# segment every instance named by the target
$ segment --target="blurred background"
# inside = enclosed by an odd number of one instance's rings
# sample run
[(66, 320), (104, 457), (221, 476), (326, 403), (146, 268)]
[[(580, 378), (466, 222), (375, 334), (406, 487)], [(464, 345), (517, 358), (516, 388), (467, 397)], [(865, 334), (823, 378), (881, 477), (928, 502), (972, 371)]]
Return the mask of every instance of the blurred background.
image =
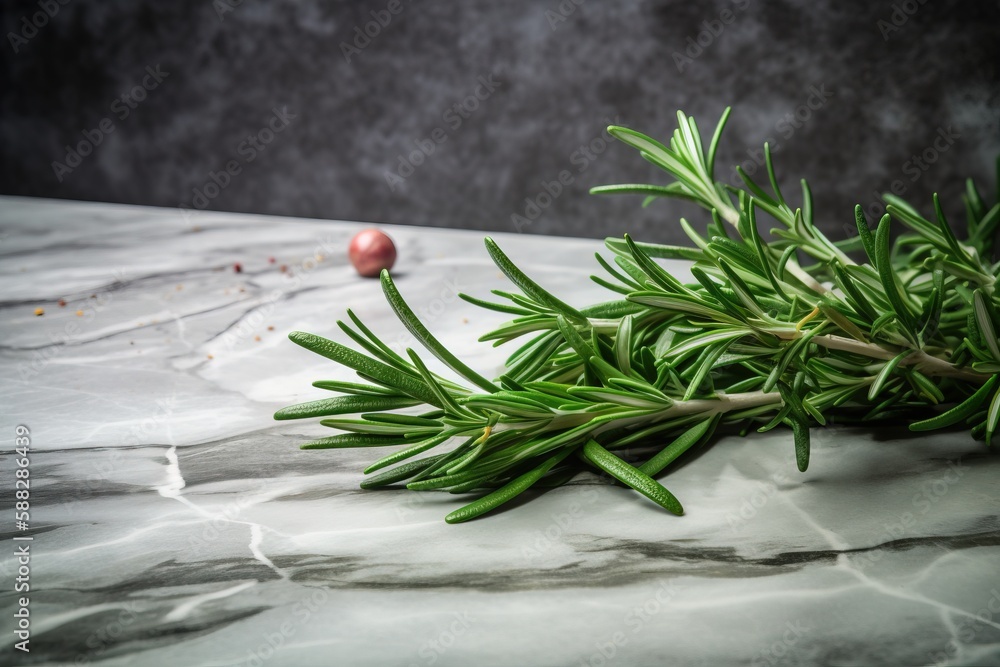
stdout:
[(729, 0), (711, 2), (578, 0), (427, 2), (395, 0), (352, 2), (222, 0), (130, 1), (35, 0), (3, 2), (3, 60), (0, 193), (180, 207), (194, 219), (204, 209), (597, 238), (629, 231), (644, 240), (681, 239), (677, 217), (704, 220), (704, 214), (680, 202), (660, 202), (644, 210), (638, 197), (590, 197), (590, 186), (620, 182), (663, 182), (666, 177), (604, 132), (609, 123), (623, 124), (666, 141), (682, 108), (709, 134), (726, 105), (734, 107), (717, 166), (719, 179), (735, 183), (737, 162), (758, 175), (763, 141), (771, 141), (786, 194), (804, 176), (814, 188), (818, 220), (839, 239), (856, 203), (879, 215), (879, 193), (894, 188), (926, 211), (933, 190), (946, 196), (946, 210), (960, 214), (964, 178), (973, 176), (992, 199), (1000, 140), (1000, 3), (905, 0), (866, 2)]

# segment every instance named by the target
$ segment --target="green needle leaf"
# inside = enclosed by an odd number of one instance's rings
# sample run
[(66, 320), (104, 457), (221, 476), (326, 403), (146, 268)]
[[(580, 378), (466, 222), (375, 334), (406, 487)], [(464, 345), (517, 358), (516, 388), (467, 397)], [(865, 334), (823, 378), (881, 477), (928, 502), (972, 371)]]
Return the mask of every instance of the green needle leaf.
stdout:
[(401, 397), (369, 396), (345, 396), (314, 401), (288, 406), (277, 411), (274, 415), (274, 420), (286, 420), (376, 411), (390, 410), (418, 405), (420, 401), (411, 398)]
[(985, 423), (985, 437), (987, 446), (991, 446), (992, 437), (1000, 420), (1000, 389), (994, 395), (991, 401)]
[(315, 381), (312, 386), (321, 389), (349, 394), (372, 395), (382, 395), (399, 396), (398, 392), (388, 388), (375, 385), (338, 381)]
[(651, 197), (662, 197), (681, 198), (699, 202), (699, 198), (682, 188), (679, 183), (674, 183), (667, 186), (663, 186), (640, 184), (623, 184), (603, 186), (597, 186), (590, 189), (590, 194), (599, 195), (610, 194), (614, 195), (623, 194), (632, 194), (645, 195)]
[(885, 363), (873, 382), (870, 387), (868, 397), (868, 401), (874, 401), (885, 387), (887, 383), (900, 363), (914, 352), (913, 350), (904, 350)]
[(752, 235), (752, 241), (757, 252), (760, 264), (766, 276), (777, 294), (786, 301), (790, 300), (774, 274), (770, 262), (770, 257), (765, 249), (764, 244), (757, 227), (756, 218), (754, 207), (750, 207), (749, 225)]
[(350, 448), (390, 446), (402, 444), (407, 442), (398, 436), (392, 435), (385, 435), (354, 433), (347, 433), (320, 439), (302, 444), (300, 448), (305, 450), (312, 449)]
[(885, 294), (895, 313), (899, 322), (906, 328), (915, 340), (912, 314), (902, 295), (890, 257), (890, 248), (889, 237), (890, 219), (889, 215), (884, 215), (877, 228), (875, 250), (878, 262), (876, 267), (881, 281), (885, 290)]
[(379, 475), (372, 477), (361, 482), (360, 488), (365, 489), (374, 489), (390, 485), (410, 478), (414, 476), (437, 463), (447, 455), (437, 455), (400, 465)]
[(700, 421), (680, 435), (666, 447), (645, 463), (639, 467), (639, 471), (651, 477), (659, 473), (682, 454), (703, 439), (713, 431), (721, 419), (721, 414), (717, 416)]
[(437, 399), (439, 405), (449, 411), (452, 415), (465, 416), (471, 416), (468, 410), (459, 405), (455, 399), (434, 377), (413, 349), (407, 348), (407, 353), (426, 385), (433, 393)]
[(792, 417), (790, 419), (793, 431), (797, 469), (801, 472), (805, 472), (808, 467), (810, 456), (810, 429), (808, 423), (804, 420)]
[(976, 320), (979, 330), (979, 334), (995, 360), (1000, 361), (1000, 341), (998, 341), (993, 324), (993, 319), (990, 314), (986, 299), (982, 291), (978, 289), (974, 291), (974, 311)]
[(865, 215), (861, 205), (856, 205), (855, 210), (855, 216), (856, 226), (862, 241), (864, 249), (872, 266), (877, 268), (877, 261), (875, 243)]
[(444, 442), (454, 435), (454, 432), (447, 432), (442, 434), (416, 443), (402, 450), (393, 453), (382, 458), (370, 465), (362, 472), (366, 475), (378, 470), (389, 466), (428, 450)]
[(714, 177), (714, 167), (717, 150), (720, 139), (726, 125), (731, 112), (731, 107), (726, 107), (717, 125), (712, 138), (707, 156), (706, 163), (707, 172), (710, 177)]
[(351, 368), (368, 377), (431, 405), (442, 407), (434, 393), (418, 380), (388, 365), (361, 354), (340, 344), (322, 337), (303, 332), (296, 331), (289, 334), (289, 340), (313, 352)]
[(629, 464), (605, 449), (594, 440), (590, 440), (584, 445), (583, 452), (585, 458), (602, 470), (634, 489), (673, 514), (679, 515), (683, 514), (683, 507), (673, 494), (650, 476)]
[(961, 422), (976, 412), (995, 388), (1000, 377), (995, 375), (967, 399), (953, 408), (932, 418), (912, 423), (909, 427), (911, 431), (928, 431), (947, 427)]
[(403, 299), (394, 284), (387, 270), (383, 270), (380, 277), (383, 290), (390, 305), (406, 328), (436, 357), (455, 372), (488, 392), (500, 391), (498, 387), (471, 369), (440, 343), (419, 320)]
[(618, 368), (627, 376), (631, 370), (631, 356), (632, 330), (634, 319), (634, 315), (627, 315), (621, 319), (616, 335), (614, 346)]
[(528, 296), (540, 303), (578, 322), (586, 321), (585, 317), (575, 309), (557, 299), (532, 280), (515, 265), (509, 259), (492, 239), (487, 237), (485, 241), (489, 254), (499, 269)]
[(533, 469), (480, 499), (448, 514), (445, 519), (447, 523), (451, 524), (464, 522), (478, 517), (493, 510), (514, 498), (526, 490), (536, 482), (553, 467), (567, 457), (574, 449), (567, 448), (557, 454), (550, 457)]

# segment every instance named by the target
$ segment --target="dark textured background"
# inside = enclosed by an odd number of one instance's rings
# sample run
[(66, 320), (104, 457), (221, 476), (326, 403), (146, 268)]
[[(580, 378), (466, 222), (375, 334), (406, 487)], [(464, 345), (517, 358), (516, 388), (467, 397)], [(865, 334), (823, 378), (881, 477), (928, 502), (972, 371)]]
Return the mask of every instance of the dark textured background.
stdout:
[[(241, 169), (208, 205), (220, 210), (597, 237), (629, 231), (648, 239), (678, 238), (677, 216), (703, 217), (682, 203), (659, 203), (643, 211), (636, 198), (595, 198), (585, 194), (590, 185), (663, 178), (620, 143), (604, 147), (603, 128), (612, 120), (664, 139), (674, 126), (676, 108), (694, 114), (708, 133), (726, 104), (735, 107), (719, 162), (724, 181), (733, 177), (728, 165), (750, 159), (765, 139), (776, 140), (778, 169), (790, 188), (803, 176), (813, 184), (820, 219), (836, 236), (857, 201), (874, 211), (878, 194), (894, 182), (924, 208), (933, 188), (955, 198), (968, 175), (993, 188), (995, 156), (1000, 152), (998, 64), (1000, 60), (1000, 5), (996, 2), (879, 2), (863, 3), (743, 0), (701, 3), (651, 0), (614, 3), (566, 1), (547, 2), (409, 2), (348, 63), (342, 48), (389, 0), (343, 3), (234, 0), (92, 2), (3, 2), (3, 60), (0, 188), (3, 193), (185, 207), (231, 159)], [(565, 169), (573, 181), (532, 223), (518, 230), (511, 218)], [(114, 128), (77, 167), (57, 178), (52, 165), (104, 119)], [(385, 176), (438, 127), (448, 139), (391, 189)], [(296, 117), (252, 160), (244, 142), (284, 107)], [(456, 126), (449, 109), (473, 93), (479, 78), (492, 76), (499, 86)], [(114, 100), (143, 81), (147, 65), (169, 73), (133, 110)], [(702, 34), (703, 51), (679, 69), (676, 58), (727, 8), (736, 16), (718, 35)], [(909, 160), (930, 148), (940, 131), (959, 136), (924, 171)], [(33, 33), (22, 21), (47, 4), (59, 10)], [(795, 126), (782, 119), (797, 111), (805, 121)], [(810, 90), (830, 94), (821, 106)], [(952, 198), (947, 209), (959, 213), (960, 203)]]

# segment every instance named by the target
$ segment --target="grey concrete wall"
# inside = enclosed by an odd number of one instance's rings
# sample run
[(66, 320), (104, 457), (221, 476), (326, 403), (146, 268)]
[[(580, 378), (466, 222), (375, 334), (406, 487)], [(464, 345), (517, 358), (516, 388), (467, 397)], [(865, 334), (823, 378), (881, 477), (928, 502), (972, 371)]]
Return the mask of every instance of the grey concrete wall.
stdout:
[[(643, 210), (636, 198), (596, 198), (585, 193), (593, 184), (664, 179), (627, 147), (604, 140), (609, 120), (664, 138), (673, 129), (677, 108), (693, 114), (708, 132), (726, 104), (735, 107), (719, 163), (727, 181), (737, 161), (752, 168), (763, 140), (773, 141), (781, 178), (789, 189), (805, 176), (814, 188), (819, 217), (835, 236), (857, 202), (877, 210), (877, 193), (895, 186), (924, 207), (933, 189), (949, 197), (948, 211), (961, 212), (957, 196), (967, 175), (993, 187), (1000, 112), (1000, 4), (993, 2), (876, 1), (867, 3), (737, 0), (697, 3), (666, 0), (528, 2), (371, 0), (347, 3), (233, 0), (99, 2), (35, 0), (3, 3), (3, 64), (0, 189), (3, 193), (411, 224), (597, 237), (629, 231), (647, 239), (680, 239), (677, 217), (704, 218), (683, 203), (660, 203)], [(518, 231), (511, 216), (535, 213), (526, 203), (562, 174), (568, 186)], [(82, 144), (97, 144), (78, 161), (66, 148)]]

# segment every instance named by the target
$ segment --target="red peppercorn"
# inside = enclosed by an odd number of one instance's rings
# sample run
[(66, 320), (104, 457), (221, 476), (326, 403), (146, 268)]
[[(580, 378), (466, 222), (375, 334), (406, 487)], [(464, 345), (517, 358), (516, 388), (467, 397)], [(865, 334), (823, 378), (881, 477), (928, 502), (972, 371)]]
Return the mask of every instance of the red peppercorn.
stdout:
[(395, 246), (391, 238), (384, 233), (376, 229), (367, 229), (358, 233), (350, 243), (348, 254), (352, 264), (360, 275), (366, 277), (378, 277), (383, 269), (390, 269), (394, 264), (397, 254)]

